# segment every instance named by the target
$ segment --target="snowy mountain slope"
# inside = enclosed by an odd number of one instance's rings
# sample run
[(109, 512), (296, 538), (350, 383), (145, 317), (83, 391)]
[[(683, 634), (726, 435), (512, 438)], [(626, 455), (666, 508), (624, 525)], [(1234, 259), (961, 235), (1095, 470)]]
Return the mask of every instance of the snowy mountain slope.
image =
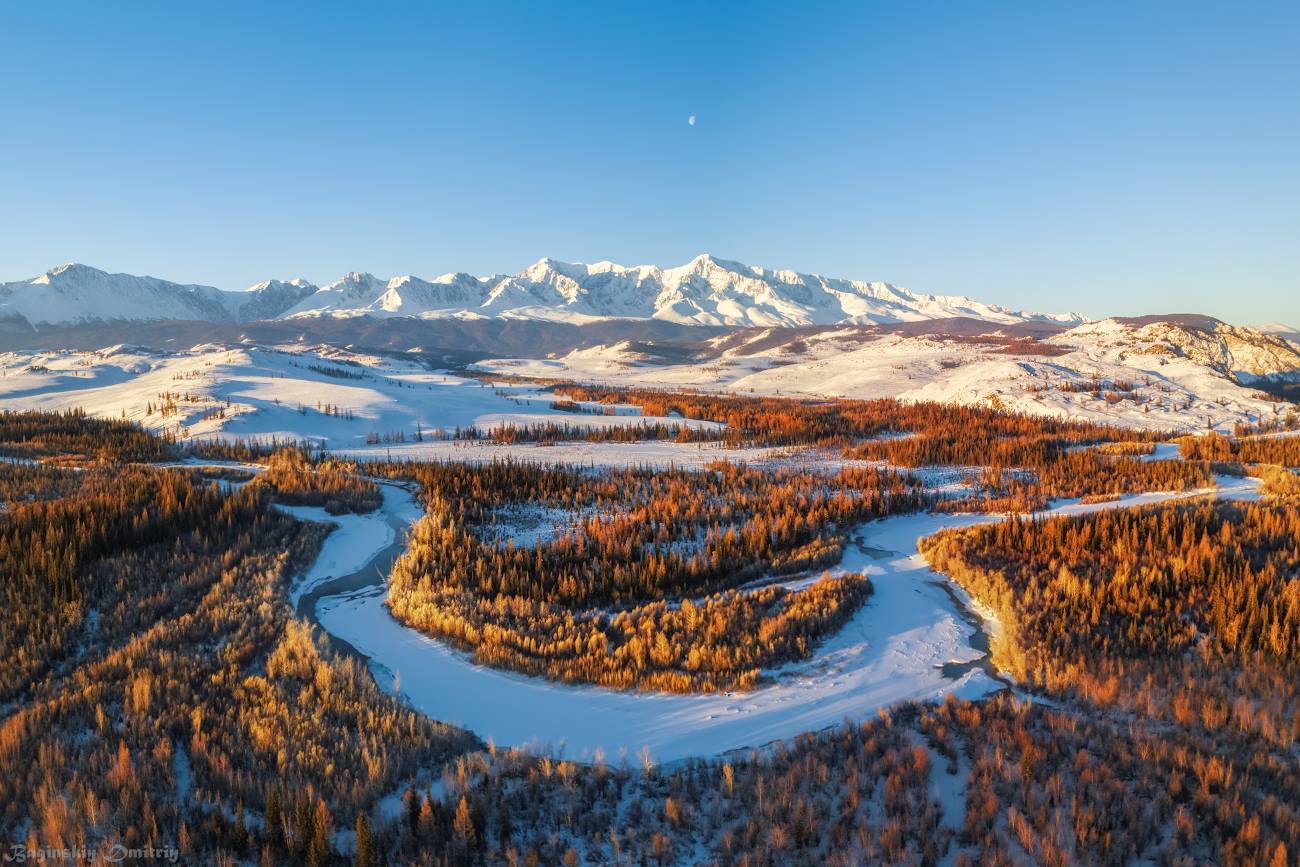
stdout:
[(21, 316), (34, 325), (130, 320), (185, 319), (216, 322), (315, 317), (496, 317), (581, 323), (612, 318), (651, 319), (686, 325), (765, 327), (913, 322), (962, 316), (997, 323), (1040, 322), (1070, 326), (1085, 321), (1079, 314), (1043, 314), (1018, 311), (961, 297), (918, 294), (886, 283), (838, 279), (751, 266), (703, 255), (680, 267), (664, 269), (653, 266), (626, 267), (609, 262), (578, 264), (543, 259), (518, 274), (478, 278), (462, 273), (447, 274), (430, 281), (408, 276), (385, 280), (357, 271), (318, 289), (302, 281), (267, 281), (246, 292), (228, 292), (209, 287), (177, 284), (153, 278), (107, 273), (82, 265), (61, 266), (35, 279), (0, 285), (0, 316)]
[(0, 284), (0, 312), (21, 316), (33, 324), (109, 320), (173, 319), (225, 320), (230, 316), (221, 291), (209, 286), (175, 284), (154, 278), (108, 273), (79, 264), (64, 264), (28, 281)]
[(0, 284), (0, 317), (21, 317), (33, 325), (123, 321), (190, 320), (220, 322), (272, 318), (281, 314), (315, 288), (304, 281), (266, 281), (245, 292), (232, 292), (201, 285), (179, 284), (157, 278), (108, 273), (85, 265), (70, 263), (52, 269), (33, 279)]
[(533, 311), (546, 310), (548, 319), (561, 312), (580, 317), (652, 318), (681, 324), (717, 326), (803, 326), (841, 323), (890, 323), (963, 316), (994, 322), (1042, 321), (1075, 324), (1084, 320), (1080, 315), (1024, 313), (964, 298), (916, 294), (888, 284), (834, 279), (788, 271), (775, 271), (702, 255), (681, 267), (664, 269), (652, 266), (625, 267), (607, 261), (586, 265), (543, 259), (517, 276), (486, 279), (487, 299), (480, 309), (498, 315), (540, 315)]
[(255, 321), (275, 318), (317, 291), (317, 287), (300, 278), (288, 281), (270, 280), (257, 284), (245, 292), (225, 292), (226, 306), (235, 321)]
[(368, 273), (350, 272), (338, 280), (322, 287), (289, 310), (284, 315), (324, 313), (339, 309), (361, 310), (376, 303), (380, 297), (387, 289), (387, 283)]
[(1084, 321), (1079, 314), (1036, 314), (984, 304), (965, 297), (922, 295), (886, 283), (836, 279), (784, 270), (776, 271), (713, 258), (706, 254), (677, 269), (640, 269), (646, 282), (657, 283), (661, 289), (655, 300), (655, 317), (680, 322), (714, 325), (819, 325), (841, 323), (888, 323), (963, 316), (994, 322), (1048, 321), (1070, 324)]
[(628, 341), (578, 350), (552, 359), (503, 359), (475, 365), (498, 373), (628, 385), (693, 388), (770, 395), (864, 398), (884, 397), (989, 406), (1037, 414), (1088, 419), (1148, 428), (1198, 431), (1210, 426), (1229, 432), (1235, 424), (1270, 419), (1288, 409), (1251, 386), (1263, 378), (1300, 379), (1300, 349), (1262, 333), (1201, 318), (1198, 326), (1161, 321), (1138, 324), (1116, 320), (1085, 324), (1039, 341), (997, 335), (906, 334), (848, 326), (803, 333), (759, 332), (710, 340), (714, 351), (703, 351), (686, 363), (667, 363)]
[(333, 283), (321, 288), (281, 314), (285, 318), (311, 316), (370, 316), (374, 317), (419, 316), (443, 310), (473, 309), (479, 307), (486, 298), (487, 291), (482, 281), (467, 274), (446, 274), (431, 282), (409, 275), (383, 281), (369, 274), (353, 272)]
[(1122, 361), (1136, 354), (1182, 357), (1245, 383), (1267, 378), (1292, 376), (1300, 372), (1300, 347), (1278, 336), (1247, 327), (1229, 325), (1211, 317), (1181, 315), (1164, 317), (1116, 318), (1082, 325), (1051, 338), (1052, 342), (1064, 345), (1082, 343), (1095, 347), (1115, 350), (1117, 360)]

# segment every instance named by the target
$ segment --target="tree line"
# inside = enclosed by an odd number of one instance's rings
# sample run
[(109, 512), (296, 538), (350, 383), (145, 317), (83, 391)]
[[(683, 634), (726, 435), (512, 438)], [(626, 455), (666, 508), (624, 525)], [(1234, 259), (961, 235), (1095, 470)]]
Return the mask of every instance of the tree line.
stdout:
[[(933, 464), (987, 464), (989, 456), (1011, 466), (1029, 445), (1042, 456), (1052, 447), (1112, 441), (1158, 441), (1169, 436), (1087, 421), (1021, 414), (987, 407), (880, 399), (864, 400), (821, 400), (749, 396), (633, 388), (567, 385), (555, 387), (556, 392), (577, 401), (639, 405), (646, 416), (674, 416), (726, 425), (722, 440), (734, 444), (777, 446), (810, 445), (845, 448), (845, 456), (887, 460), (906, 467)], [(1010, 439), (1020, 440), (1007, 447), (1001, 444)]]
[(999, 660), (1020, 678), (1042, 683), (1045, 669), (1082, 665), (1098, 656), (1134, 659), (1181, 656), (1194, 652), (1220, 657), (1237, 666), (1260, 655), (1281, 666), (1300, 666), (1300, 583), (1294, 579), (1300, 564), (1300, 508), (1267, 504), (1202, 502), (1153, 509), (1109, 510), (1078, 518), (1014, 519), (992, 525), (938, 534), (922, 542), (922, 550), (933, 565), (998, 611), (1006, 628)]
[(1300, 435), (1252, 436), (1231, 438), (1215, 433), (1195, 437), (1184, 437), (1179, 440), (1181, 456), (1186, 460), (1271, 464), (1293, 468), (1300, 467)]
[(156, 462), (168, 460), (177, 453), (172, 440), (152, 435), (136, 423), (125, 420), (93, 417), (78, 409), (65, 411), (49, 411), (31, 410), (18, 411), (0, 410), (0, 455), (31, 459), (57, 457), (62, 461)]
[(355, 462), (319, 457), (315, 461), (309, 452), (298, 448), (280, 448), (271, 453), (265, 460), (265, 470), (256, 476), (254, 484), (268, 487), (276, 501), (291, 505), (321, 506), (331, 514), (372, 512), (382, 504), (382, 495), (377, 485), (360, 472)]
[[(805, 657), (820, 638), (834, 631), (860, 606), (871, 590), (865, 578), (827, 578), (795, 591), (773, 586), (741, 590), (743, 584), (824, 568), (840, 561), (847, 531), (869, 518), (919, 509), (925, 501), (914, 482), (898, 474), (855, 466), (827, 476), (718, 463), (698, 472), (647, 469), (601, 470), (509, 464), (392, 465), (387, 471), (419, 480), (428, 507), (392, 572), (388, 604), (396, 619), (472, 652), (480, 662), (569, 681), (586, 681), (614, 687), (701, 691), (752, 687), (762, 668)], [(487, 529), (520, 504), (549, 507), (568, 517), (554, 537), (526, 546), (496, 544)]]

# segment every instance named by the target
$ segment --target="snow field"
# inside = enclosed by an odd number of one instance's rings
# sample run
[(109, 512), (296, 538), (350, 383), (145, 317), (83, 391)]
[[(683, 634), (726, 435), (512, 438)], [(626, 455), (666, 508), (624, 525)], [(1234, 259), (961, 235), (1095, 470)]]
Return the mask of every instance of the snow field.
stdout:
[[(1138, 353), (1110, 332), (1085, 326), (1049, 339), (1046, 346), (1064, 354), (1050, 356), (1004, 354), (989, 346), (922, 337), (888, 336), (842, 341), (832, 333), (807, 338), (800, 353), (783, 346), (751, 353), (729, 352), (706, 364), (658, 364), (646, 361), (624, 343), (573, 353), (557, 359), (497, 359), (479, 363), (476, 368), (501, 374), (569, 379), (618, 386), (675, 387), (767, 396), (895, 399), (987, 406), (1038, 415), (1120, 424), (1132, 427), (1197, 433), (1206, 429), (1207, 419), (1215, 429), (1229, 433), (1235, 424), (1273, 417), (1275, 404), (1216, 370), (1187, 358)], [(1116, 401), (1069, 389), (1087, 385), (1091, 380), (1132, 382), (1135, 388)]]
[(491, 383), (428, 370), (413, 362), (355, 354), (333, 349), (283, 351), (271, 348), (205, 346), (163, 355), (123, 346), (96, 352), (65, 351), (0, 353), (0, 405), (7, 409), (83, 410), (98, 416), (132, 419), (157, 432), (181, 432), (189, 438), (311, 440), (333, 449), (364, 447), (371, 438), (414, 441), (419, 431), (426, 438), (451, 435), (456, 428), (536, 425), (548, 423), (591, 428), (659, 423), (697, 427), (717, 427), (706, 422), (641, 417), (634, 407), (620, 407), (611, 415), (560, 411), (550, 406), (558, 399), (534, 386)]

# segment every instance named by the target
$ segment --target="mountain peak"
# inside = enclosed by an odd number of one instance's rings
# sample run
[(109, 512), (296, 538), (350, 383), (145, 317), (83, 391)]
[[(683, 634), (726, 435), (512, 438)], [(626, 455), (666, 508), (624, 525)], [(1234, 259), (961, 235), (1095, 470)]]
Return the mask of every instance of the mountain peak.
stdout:
[(548, 275), (555, 274), (573, 280), (581, 280), (590, 273), (590, 266), (582, 264), (564, 262), (550, 257), (546, 257), (537, 261), (518, 276), (522, 277), (526, 276), (535, 279), (545, 279)]
[(108, 276), (106, 272), (78, 262), (67, 262), (54, 267), (45, 272), (42, 276), (35, 279), (48, 282), (58, 278), (71, 279), (76, 279), (80, 277), (101, 276)]
[(888, 324), (960, 317), (998, 323), (1041, 322), (1070, 326), (1085, 320), (1074, 314), (1026, 313), (958, 296), (923, 295), (884, 283), (830, 278), (812, 274), (755, 267), (704, 252), (680, 267), (626, 266), (606, 261), (586, 265), (544, 257), (518, 274), (479, 278), (455, 272), (430, 281), (410, 275), (383, 280), (368, 272), (352, 271), (320, 289), (303, 280), (263, 282), (243, 293), (122, 274), (109, 274), (75, 262), (61, 265), (39, 278), (0, 285), (0, 315), (20, 315), (32, 322), (63, 322), (177, 319), (236, 321), (304, 316), (441, 317), (458, 311), (475, 315), (582, 322), (612, 318), (658, 320), (680, 324), (731, 327), (794, 327), (841, 324)]
[(281, 287), (292, 287), (298, 289), (310, 289), (314, 292), (317, 287), (309, 282), (302, 278), (294, 278), (289, 280), (270, 279), (264, 280), (249, 287), (244, 291), (251, 292), (265, 291)]
[(684, 268), (697, 271), (712, 268), (727, 271), (747, 273), (753, 271), (750, 267), (738, 262), (722, 259), (706, 252), (695, 256)]

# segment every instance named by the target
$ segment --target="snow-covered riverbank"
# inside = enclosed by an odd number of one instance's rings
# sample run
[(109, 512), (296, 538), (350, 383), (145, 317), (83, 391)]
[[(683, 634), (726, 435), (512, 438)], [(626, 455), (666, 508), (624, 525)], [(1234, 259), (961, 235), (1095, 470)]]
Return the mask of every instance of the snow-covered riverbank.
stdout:
[(369, 514), (361, 515), (347, 513), (334, 516), (321, 507), (297, 506), (276, 506), (281, 510), (300, 520), (335, 524), (335, 528), (327, 536), (313, 565), (294, 586), (291, 592), (292, 603), (296, 607), (301, 597), (323, 582), (348, 575), (364, 568), (397, 537), (398, 528), (408, 527), (421, 517), (423, 511), (408, 491), (394, 484), (380, 484), (384, 502), (381, 508)]
[(392, 683), (395, 677), (406, 700), (431, 717), (461, 725), (501, 745), (564, 745), (567, 756), (590, 759), (600, 750), (610, 757), (646, 749), (659, 761), (713, 754), (764, 743), (834, 724), (904, 699), (940, 697), (949, 690), (971, 698), (997, 686), (977, 670), (954, 682), (942, 677), (939, 667), (950, 661), (968, 661), (979, 656), (965, 643), (970, 633), (944, 593), (915, 572), (930, 572), (921, 560), (904, 552), (875, 559), (866, 550), (911, 539), (909, 527), (879, 522), (880, 534), (869, 528), (863, 546), (852, 546), (843, 567), (870, 573), (877, 589), (869, 602), (840, 633), (822, 645), (813, 660), (781, 668), (775, 684), (742, 694), (696, 695), (649, 694), (564, 685), (471, 664), (465, 655), (393, 621), (383, 603), (384, 591), (377, 587), (321, 601), (316, 611), (321, 625), (369, 657), (378, 679)]
[[(366, 656), (381, 686), (396, 687), (413, 706), (433, 718), (461, 725), (502, 746), (549, 745), (576, 759), (590, 759), (600, 752), (611, 758), (647, 749), (658, 762), (747, 748), (872, 715), (879, 709), (902, 701), (940, 699), (948, 693), (976, 698), (1000, 687), (978, 667), (968, 667), (956, 679), (943, 676), (945, 663), (969, 663), (983, 656), (969, 642), (976, 630), (917, 552), (917, 541), (940, 530), (999, 520), (1003, 516), (916, 514), (875, 521), (860, 528), (840, 568), (868, 573), (876, 592), (839, 634), (820, 645), (812, 659), (775, 670), (776, 682), (744, 694), (696, 695), (649, 694), (564, 685), (471, 664), (467, 656), (394, 621), (383, 604), (386, 588), (379, 584), (320, 599), (315, 612), (322, 627)], [(1258, 480), (1221, 477), (1217, 491), (1141, 494), (1101, 503), (1063, 502), (1050, 514), (1077, 514), (1210, 493), (1233, 498), (1257, 497)], [(338, 543), (357, 556), (368, 549), (372, 557), (390, 542), (377, 535)], [(384, 512), (415, 520), (411, 502), (386, 490)], [(304, 587), (341, 571), (317, 566)]]

